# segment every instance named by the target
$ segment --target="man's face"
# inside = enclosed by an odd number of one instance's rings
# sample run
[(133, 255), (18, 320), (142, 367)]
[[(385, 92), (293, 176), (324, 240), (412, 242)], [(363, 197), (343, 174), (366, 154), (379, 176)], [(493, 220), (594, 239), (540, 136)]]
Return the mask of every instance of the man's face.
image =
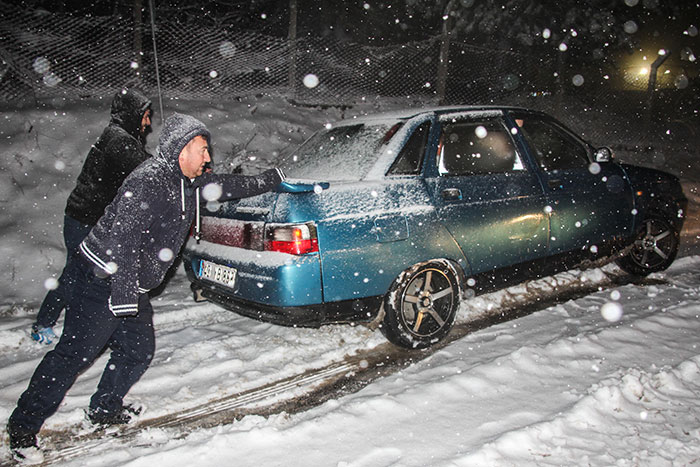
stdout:
[(179, 163), (183, 174), (189, 178), (194, 178), (202, 174), (206, 163), (211, 161), (207, 141), (203, 136), (197, 136), (184, 147), (179, 156)]
[(150, 129), (151, 125), (151, 113), (152, 113), (150, 109), (148, 109), (144, 114), (141, 121), (140, 128), (140, 134), (143, 136), (147, 135)]

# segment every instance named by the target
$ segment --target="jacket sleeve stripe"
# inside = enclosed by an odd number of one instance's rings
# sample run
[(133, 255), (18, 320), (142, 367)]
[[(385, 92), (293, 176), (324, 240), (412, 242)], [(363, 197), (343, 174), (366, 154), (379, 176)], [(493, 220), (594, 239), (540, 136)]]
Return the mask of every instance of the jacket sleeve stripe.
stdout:
[(111, 300), (111, 296), (108, 300), (108, 305), (110, 310), (116, 317), (129, 316), (133, 316), (138, 314), (138, 304), (130, 304), (116, 305), (112, 305)]
[(112, 275), (115, 271), (106, 263), (102, 260), (93, 252), (89, 249), (84, 240), (79, 246), (80, 251), (91, 261), (108, 274)]

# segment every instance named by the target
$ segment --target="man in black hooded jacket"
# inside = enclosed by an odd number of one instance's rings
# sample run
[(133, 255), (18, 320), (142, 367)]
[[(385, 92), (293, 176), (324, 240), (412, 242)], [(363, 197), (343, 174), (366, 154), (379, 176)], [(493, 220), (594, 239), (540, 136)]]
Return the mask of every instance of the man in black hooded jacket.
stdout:
[(209, 150), (210, 133), (202, 123), (189, 115), (174, 114), (165, 121), (160, 137), (157, 154), (141, 165), (126, 178), (114, 200), (80, 246), (77, 256), (67, 264), (67, 302), (64, 332), (55, 349), (47, 353), (37, 368), (7, 424), (11, 450), (20, 458), (25, 450), (37, 447), (36, 435), (44, 421), (54, 413), (78, 374), (88, 367), (107, 345), (112, 351), (87, 413), (89, 420), (96, 424), (107, 425), (129, 422), (133, 412), (123, 404), (123, 397), (147, 369), (154, 354), (153, 312), (147, 292), (161, 283), (180, 250), (199, 211), (201, 188), (212, 186), (213, 190), (221, 193), (219, 200), (229, 200), (261, 194), (278, 186), (285, 179), (279, 169), (271, 169), (257, 176), (221, 175), (205, 172), (205, 165), (210, 161)]
[[(98, 140), (90, 149), (76, 184), (67, 201), (64, 220), (64, 240), (67, 251), (67, 261), (102, 215), (107, 205), (112, 201), (123, 181), (133, 170), (150, 156), (145, 149), (146, 137), (150, 129), (152, 112), (150, 100), (137, 89), (123, 89), (116, 93), (112, 101), (110, 122)], [(31, 333), (33, 339), (44, 344), (51, 344), (56, 337), (52, 329), (65, 305), (65, 278), (62, 274), (58, 281), (58, 287), (48, 292), (41, 305)]]

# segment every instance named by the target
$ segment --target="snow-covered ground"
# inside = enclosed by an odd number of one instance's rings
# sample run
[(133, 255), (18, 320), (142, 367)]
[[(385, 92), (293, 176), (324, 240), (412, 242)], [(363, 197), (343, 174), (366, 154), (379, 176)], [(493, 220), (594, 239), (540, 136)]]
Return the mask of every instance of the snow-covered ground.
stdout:
[[(99, 447), (60, 463), (75, 466), (226, 465), (335, 466), (652, 465), (697, 465), (700, 459), (700, 256), (679, 258), (670, 269), (641, 284), (610, 286), (607, 278), (620, 272), (613, 266), (584, 272), (572, 271), (474, 299), (460, 308), (460, 324), (484, 312), (497, 312), (510, 304), (560, 296), (583, 283), (599, 290), (468, 334), (425, 358), (356, 392), (337, 397), (298, 414), (280, 413), (267, 417), (249, 415), (232, 424), (183, 431), (176, 428), (149, 428), (127, 442), (106, 435)], [(0, 421), (3, 425), (47, 347), (30, 341), (28, 330), (45, 291), (43, 283), (63, 266), (61, 231), (63, 206), (87, 151), (107, 122), (107, 104), (73, 104), (35, 110), (0, 111), (0, 252), (5, 260), (0, 278)], [(145, 407), (139, 422), (184, 410), (345, 360), (347, 356), (384, 351), (387, 345), (381, 334), (360, 326), (329, 326), (318, 329), (283, 328), (240, 317), (209, 303), (193, 303), (181, 268), (154, 301), (157, 351), (151, 367), (126, 398)], [(265, 99), (216, 106), (169, 101), (165, 109), (191, 112), (209, 124), (222, 166), (238, 156), (265, 166), (276, 152), (299, 141), (327, 121), (341, 118), (341, 111), (301, 108)], [(59, 411), (44, 424), (45, 431), (69, 429), (77, 434), (90, 430), (83, 413), (107, 359), (103, 355), (72, 387)], [(5, 433), (0, 439), (0, 463), (10, 462)], [(252, 408), (275, 402), (271, 400), (253, 402)], [(157, 126), (149, 144), (155, 146)], [(697, 230), (684, 237), (697, 239)]]

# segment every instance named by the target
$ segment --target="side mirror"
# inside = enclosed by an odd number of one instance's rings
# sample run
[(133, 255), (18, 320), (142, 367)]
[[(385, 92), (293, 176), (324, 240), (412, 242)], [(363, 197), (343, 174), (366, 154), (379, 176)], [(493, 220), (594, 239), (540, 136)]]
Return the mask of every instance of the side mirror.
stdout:
[(602, 147), (595, 150), (595, 162), (610, 162), (613, 158), (613, 154), (612, 150), (608, 147)]

